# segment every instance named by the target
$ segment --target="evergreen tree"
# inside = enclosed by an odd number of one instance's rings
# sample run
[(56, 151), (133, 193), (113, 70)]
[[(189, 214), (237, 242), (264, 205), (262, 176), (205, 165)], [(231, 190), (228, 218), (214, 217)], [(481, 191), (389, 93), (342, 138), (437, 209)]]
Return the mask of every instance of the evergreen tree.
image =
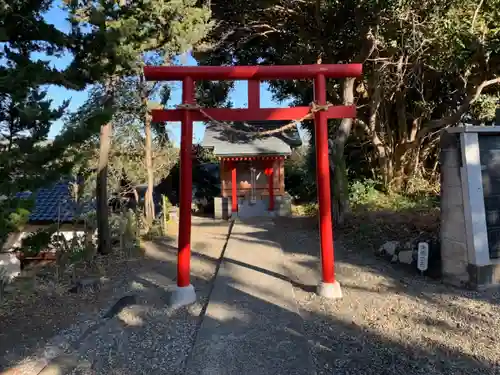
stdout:
[[(151, 159), (151, 122), (148, 107), (148, 98), (151, 93), (150, 86), (141, 79), (142, 70), (148, 59), (167, 61), (173, 56), (189, 49), (204, 37), (211, 27), (209, 10), (204, 7), (199, 7), (196, 0), (172, 1), (148, 0), (131, 1), (115, 0), (87, 1), (69, 0), (66, 3), (70, 12), (75, 36), (78, 35), (86, 41), (76, 55), (75, 66), (80, 63), (84, 68), (91, 67), (86, 71), (89, 77), (101, 75), (100, 79), (104, 92), (102, 105), (106, 111), (113, 112), (116, 108), (115, 101), (116, 87), (121, 77), (138, 76), (141, 83), (140, 94), (146, 137), (146, 150), (148, 170), (152, 172)], [(99, 252), (107, 254), (110, 250), (107, 186), (108, 159), (111, 148), (112, 121), (101, 124), (100, 135), (100, 147), (96, 186), (97, 210), (99, 241)], [(152, 200), (151, 185), (147, 195)], [(149, 186), (154, 180), (148, 175)], [(154, 212), (151, 205), (150, 215)]]
[(53, 180), (50, 174), (57, 175), (59, 171), (49, 162), (50, 158), (40, 157), (43, 153), (48, 155), (46, 139), (52, 123), (61, 118), (67, 106), (66, 102), (58, 108), (52, 108), (52, 102), (47, 96), (44, 86), (50, 84), (62, 85), (73, 88), (83, 88), (76, 78), (71, 81), (67, 78), (67, 71), (59, 71), (53, 68), (46, 62), (32, 59), (33, 52), (50, 56), (58, 56), (66, 52), (71, 45), (70, 37), (45, 21), (42, 15), (53, 5), (51, 0), (33, 2), (21, 1), (0, 1), (0, 42), (2, 42), (0, 73), (0, 197), (0, 243), (9, 232), (16, 229), (26, 221), (29, 213), (26, 209), (25, 202), (13, 198), (15, 193), (24, 190), (34, 190), (47, 181)]
[(39, 89), (19, 84), (8, 91), (0, 92), (0, 146), (2, 151), (0, 155), (0, 191), (8, 195), (21, 190), (30, 190), (39, 185), (42, 181), (47, 180), (47, 175), (50, 171), (44, 168), (43, 162), (38, 158), (43, 147), (49, 146), (46, 142), (48, 133), (53, 122), (62, 116), (66, 107), (67, 103), (55, 109), (52, 108), (52, 101), (46, 98), (47, 93)]
[[(357, 169), (358, 177), (377, 177), (388, 189), (405, 190), (409, 179), (438, 163), (437, 152), (439, 130), (473, 118), (483, 123), (491, 122), (500, 92), (500, 39), (498, 29), (500, 14), (500, 1), (442, 0), (406, 1), (328, 1), (310, 0), (256, 1), (235, 0), (212, 2), (212, 12), (217, 24), (196, 56), (201, 64), (214, 65), (236, 64), (240, 65), (255, 64), (273, 65), (329, 63), (363, 63), (362, 79), (329, 80), (328, 85), (328, 100), (337, 104), (358, 104), (357, 119), (331, 120), (330, 130), (333, 176), (333, 201), (337, 201), (335, 212), (338, 220), (342, 218), (340, 207), (347, 207), (348, 194), (345, 190), (347, 169), (342, 167), (346, 162), (351, 172), (359, 163), (360, 155), (344, 150), (346, 145), (356, 150), (362, 149), (366, 165), (370, 164), (370, 175), (361, 176), (362, 168)], [(269, 83), (277, 100), (294, 99), (295, 105), (306, 105), (313, 100), (311, 80), (276, 80)], [(304, 126), (314, 138), (313, 122), (304, 122)]]

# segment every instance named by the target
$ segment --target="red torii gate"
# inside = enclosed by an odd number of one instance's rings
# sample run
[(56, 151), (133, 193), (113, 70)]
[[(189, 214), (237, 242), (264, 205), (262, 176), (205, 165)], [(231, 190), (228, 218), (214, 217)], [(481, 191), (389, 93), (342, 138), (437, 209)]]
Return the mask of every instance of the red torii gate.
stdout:
[[(207, 121), (207, 116), (220, 121), (292, 120), (302, 118), (310, 112), (311, 107), (271, 108), (260, 108), (260, 81), (286, 79), (314, 79), (315, 105), (326, 106), (326, 78), (360, 77), (362, 71), (362, 64), (317, 64), (315, 65), (279, 66), (198, 66), (180, 67), (176, 66), (158, 67), (144, 67), (144, 73), (147, 81), (182, 81), (182, 104), (179, 108), (170, 110), (153, 110), (152, 117), (154, 122), (177, 121), (182, 122), (181, 133), (180, 166), (180, 203), (177, 275), (177, 287), (172, 296), (172, 305), (185, 305), (194, 302), (196, 298), (194, 287), (190, 284), (190, 256), (192, 185), (192, 153), (193, 121)], [(315, 113), (316, 167), (319, 209), (322, 279), (317, 293), (328, 298), (341, 298), (340, 284), (335, 280), (334, 265), (334, 252), (330, 189), (330, 179), (327, 120), (334, 118), (356, 118), (356, 106), (331, 106)], [(208, 108), (198, 111), (195, 105), (195, 88), (193, 83), (198, 80), (248, 80), (248, 109)]]

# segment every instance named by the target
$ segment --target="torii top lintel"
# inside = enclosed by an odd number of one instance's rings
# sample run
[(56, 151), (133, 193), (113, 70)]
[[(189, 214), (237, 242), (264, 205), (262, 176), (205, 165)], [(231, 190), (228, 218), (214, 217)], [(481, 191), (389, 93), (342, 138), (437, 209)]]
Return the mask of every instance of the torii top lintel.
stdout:
[(327, 78), (359, 77), (362, 73), (362, 64), (314, 64), (312, 65), (281, 65), (233, 66), (146, 66), (144, 69), (145, 78), (149, 81), (178, 81), (182, 80), (186, 77), (190, 77), (194, 80), (265, 80), (288, 79), (312, 79), (319, 75), (323, 75)]
[[(144, 68), (145, 78), (149, 81), (182, 81), (182, 98), (183, 108), (168, 110), (152, 110), (153, 121), (181, 121), (180, 174), (180, 197), (177, 278), (178, 293), (187, 293), (182, 297), (178, 294), (176, 298), (192, 301), (196, 299), (193, 287), (190, 283), (192, 176), (192, 152), (193, 122), (211, 119), (215, 121), (289, 120), (303, 119), (314, 114), (316, 150), (317, 187), (319, 207), (322, 280), (319, 290), (323, 290), (326, 297), (340, 292), (340, 287), (335, 285), (333, 231), (331, 208), (330, 169), (328, 153), (328, 118), (356, 118), (356, 105), (332, 107), (327, 101), (327, 78), (356, 78), (362, 75), (362, 64), (314, 64), (316, 65), (232, 66), (178, 66), (156, 67), (149, 66)], [(314, 79), (314, 105), (324, 107), (313, 112), (311, 107), (275, 108), (260, 108), (259, 97), (259, 81), (274, 80), (279, 79)], [(196, 106), (194, 81), (201, 80), (248, 80), (248, 108), (243, 109), (221, 108), (202, 108)], [(236, 189), (233, 188), (232, 203), (234, 209), (237, 201)], [(232, 185), (236, 186), (236, 174), (232, 174)]]

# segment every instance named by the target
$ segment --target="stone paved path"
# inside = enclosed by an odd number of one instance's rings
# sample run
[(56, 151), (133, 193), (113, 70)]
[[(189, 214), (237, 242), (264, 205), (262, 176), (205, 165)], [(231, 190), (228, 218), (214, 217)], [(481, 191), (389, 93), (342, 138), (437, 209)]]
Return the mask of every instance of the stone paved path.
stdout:
[(238, 221), (234, 225), (204, 318), (188, 363), (186, 375), (310, 375), (314, 374), (311, 357), (304, 334), (302, 319), (299, 315), (291, 284), (283, 277), (285, 256), (279, 245), (270, 239), (275, 227), (271, 220), (262, 219), (243, 223)]

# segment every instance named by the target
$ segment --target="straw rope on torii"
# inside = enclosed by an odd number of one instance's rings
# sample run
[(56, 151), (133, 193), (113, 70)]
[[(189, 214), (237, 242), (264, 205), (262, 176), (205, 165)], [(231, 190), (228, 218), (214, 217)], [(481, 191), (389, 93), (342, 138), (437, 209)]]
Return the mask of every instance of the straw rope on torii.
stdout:
[[(295, 127), (300, 123), (306, 120), (313, 119), (316, 112), (328, 110), (333, 105), (329, 102), (325, 105), (319, 105), (314, 102), (310, 102), (310, 111), (306, 115), (299, 119), (290, 121), (291, 122), (276, 129), (261, 131), (248, 131), (236, 129), (228, 123), (219, 121), (214, 118), (205, 111), (204, 108), (196, 104), (181, 104), (176, 107), (178, 109), (186, 109), (197, 110), (212, 123), (223, 128), (229, 132), (251, 136), (257, 136), (261, 137), (274, 135), (291, 129)], [(253, 126), (244, 122), (243, 124), (249, 127)]]

